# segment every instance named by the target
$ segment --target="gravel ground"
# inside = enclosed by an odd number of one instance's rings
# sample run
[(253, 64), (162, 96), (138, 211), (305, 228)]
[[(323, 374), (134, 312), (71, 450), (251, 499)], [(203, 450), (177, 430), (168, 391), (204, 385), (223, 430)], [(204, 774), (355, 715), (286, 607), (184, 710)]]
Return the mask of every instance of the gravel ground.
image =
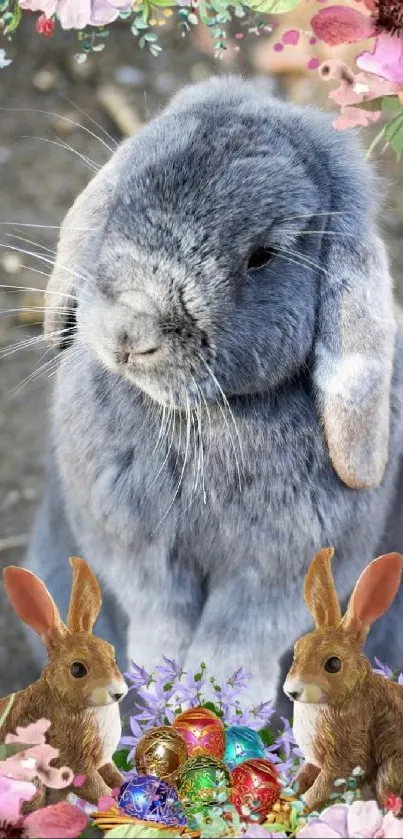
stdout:
[[(16, 43), (9, 50), (11, 56), (18, 51), (15, 63), (0, 75), (0, 136), (0, 222), (15, 222), (0, 227), (0, 283), (15, 286), (12, 290), (1, 289), (0, 352), (10, 347), (10, 352), (0, 358), (0, 566), (23, 563), (26, 543), (43, 484), (43, 463), (47, 429), (47, 409), (54, 365), (41, 340), (40, 314), (31, 315), (36, 324), (23, 323), (15, 308), (38, 304), (34, 297), (28, 298), (17, 287), (44, 286), (47, 278), (24, 267), (30, 265), (38, 271), (46, 270), (40, 262), (3, 247), (4, 243), (31, 249), (31, 244), (9, 238), (9, 234), (20, 235), (53, 248), (57, 232), (46, 226), (59, 224), (66, 211), (91, 174), (79, 156), (52, 143), (68, 143), (78, 152), (99, 163), (107, 160), (107, 152), (100, 142), (78, 128), (68, 133), (61, 117), (45, 115), (44, 110), (79, 121), (98, 133), (97, 128), (82, 116), (80, 108), (118, 140), (121, 135), (98, 100), (99, 86), (112, 81), (123, 93), (142, 121), (162, 106), (175, 89), (190, 81), (230, 69), (253, 73), (253, 48), (239, 58), (236, 66), (215, 62), (188, 40), (183, 40), (173, 31), (165, 32), (163, 52), (158, 60), (138, 49), (130, 33), (122, 29), (111, 38), (104, 53), (83, 65), (77, 65), (72, 58), (76, 50), (73, 36), (46, 42), (32, 34), (28, 25), (21, 28)], [(23, 686), (36, 676), (35, 668), (23, 640), (18, 621), (10, 611), (0, 588), (0, 695)], [(381, 163), (389, 191), (382, 222), (389, 243), (398, 296), (403, 303), (403, 167), (386, 155)], [(302, 98), (325, 102), (325, 95), (310, 82)], [(29, 349), (11, 352), (18, 341), (35, 338)], [(286, 89), (290, 98), (300, 98), (302, 93), (291, 85)], [(44, 225), (43, 229), (21, 228), (24, 223)], [(49, 365), (40, 373), (40, 364), (48, 361)]]

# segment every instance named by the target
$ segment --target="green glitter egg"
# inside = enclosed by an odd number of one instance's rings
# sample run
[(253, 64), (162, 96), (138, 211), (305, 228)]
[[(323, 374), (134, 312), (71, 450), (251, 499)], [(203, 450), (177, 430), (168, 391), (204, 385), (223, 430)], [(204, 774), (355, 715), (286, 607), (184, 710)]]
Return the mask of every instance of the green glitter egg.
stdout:
[(230, 795), (231, 783), (230, 774), (224, 762), (207, 755), (198, 755), (185, 761), (179, 772), (176, 783), (179, 798), (184, 808), (191, 808), (197, 805), (202, 806), (216, 804), (222, 804), (228, 801)]

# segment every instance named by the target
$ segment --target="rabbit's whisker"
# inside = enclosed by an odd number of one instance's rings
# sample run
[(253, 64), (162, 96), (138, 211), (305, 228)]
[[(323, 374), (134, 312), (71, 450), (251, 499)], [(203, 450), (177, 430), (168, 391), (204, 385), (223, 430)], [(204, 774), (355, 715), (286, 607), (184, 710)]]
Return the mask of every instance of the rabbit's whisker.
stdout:
[(6, 226), (10, 226), (24, 228), (22, 227), (42, 229), (57, 230), (69, 230), (82, 231), (95, 232), (96, 228), (80, 227), (74, 227), (66, 225), (50, 225), (46, 224), (26, 223), (11, 221), (0, 221), (0, 225)]
[[(153, 533), (153, 536), (165, 520), (173, 506), (181, 487), (187, 463), (190, 440), (190, 407), (188, 395), (186, 391), (186, 440), (185, 451), (182, 468), (177, 486), (170, 504)], [(181, 446), (181, 412), (179, 412), (180, 428), (180, 434), (178, 448), (179, 453)]]
[[(41, 333), (41, 335), (28, 338), (2, 348), (0, 351), (0, 359), (2, 359), (12, 355), (19, 351), (30, 348), (45, 341), (45, 337)], [(61, 336), (63, 333), (72, 331), (68, 328), (49, 333), (51, 334), (47, 337), (54, 337)]]
[[(73, 125), (97, 140), (110, 152), (113, 153), (119, 144), (115, 144), (115, 148), (111, 148), (101, 137), (93, 132), (87, 127), (63, 115), (41, 109), (27, 108), (0, 108), (1, 111), (10, 112), (31, 112), (53, 117), (62, 120), (67, 124)], [(84, 114), (89, 120), (99, 128), (114, 142), (112, 137), (99, 125), (81, 110), (78, 106), (74, 106)]]
[(67, 144), (54, 140), (34, 135), (19, 135), (21, 139), (39, 140), (40, 141), (57, 146), (65, 150), (69, 150), (75, 155), (83, 161), (91, 170), (96, 172), (100, 171), (101, 167), (81, 153)]
[(164, 441), (164, 446), (168, 442), (169, 432), (171, 432), (170, 438), (170, 442), (164, 459), (161, 466), (148, 488), (148, 491), (150, 491), (154, 485), (163, 470), (168, 459), (174, 442), (175, 434), (175, 426), (176, 422), (175, 409), (169, 406), (169, 416), (166, 429), (166, 435)]
[[(107, 130), (85, 111), (72, 100), (64, 94), (58, 92), (58, 96), (65, 101), (66, 101), (71, 105), (84, 116), (88, 121), (102, 132), (104, 136), (108, 138), (113, 145), (116, 150), (119, 146), (119, 144), (116, 140)], [(101, 141), (101, 138), (97, 135), (94, 134), (95, 138)]]
[[(229, 412), (234, 428), (238, 443), (240, 453), (242, 468), (242, 473), (244, 469), (244, 461), (243, 450), (240, 436), (235, 417), (228, 400), (219, 382), (212, 369), (201, 353), (199, 357), (204, 364), (209, 374), (220, 393), (225, 406)], [(242, 491), (241, 471), (240, 468), (236, 448), (227, 418), (220, 401), (218, 401), (217, 404), (221, 412), (229, 434), (234, 455), (238, 476), (240, 490)]]

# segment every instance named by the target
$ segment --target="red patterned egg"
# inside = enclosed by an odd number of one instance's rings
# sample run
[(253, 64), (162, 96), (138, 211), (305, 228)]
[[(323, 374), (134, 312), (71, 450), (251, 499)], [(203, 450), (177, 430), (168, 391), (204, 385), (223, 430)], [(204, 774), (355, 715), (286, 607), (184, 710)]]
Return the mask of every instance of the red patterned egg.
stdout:
[(183, 712), (176, 717), (173, 723), (173, 727), (182, 737), (185, 741), (187, 748), (189, 757), (200, 755), (209, 755), (219, 759), (223, 758), (225, 747), (225, 739), (224, 726), (220, 719), (213, 712), (206, 708), (200, 707), (191, 708)]

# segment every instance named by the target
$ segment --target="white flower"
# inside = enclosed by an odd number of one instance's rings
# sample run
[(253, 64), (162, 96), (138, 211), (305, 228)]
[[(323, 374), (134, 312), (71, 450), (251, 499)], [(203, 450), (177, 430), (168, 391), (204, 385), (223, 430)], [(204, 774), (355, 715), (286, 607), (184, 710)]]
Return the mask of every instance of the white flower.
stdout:
[(12, 60), (7, 58), (7, 57), (6, 53), (4, 49), (0, 49), (0, 69), (3, 69), (8, 66), (12, 63)]

